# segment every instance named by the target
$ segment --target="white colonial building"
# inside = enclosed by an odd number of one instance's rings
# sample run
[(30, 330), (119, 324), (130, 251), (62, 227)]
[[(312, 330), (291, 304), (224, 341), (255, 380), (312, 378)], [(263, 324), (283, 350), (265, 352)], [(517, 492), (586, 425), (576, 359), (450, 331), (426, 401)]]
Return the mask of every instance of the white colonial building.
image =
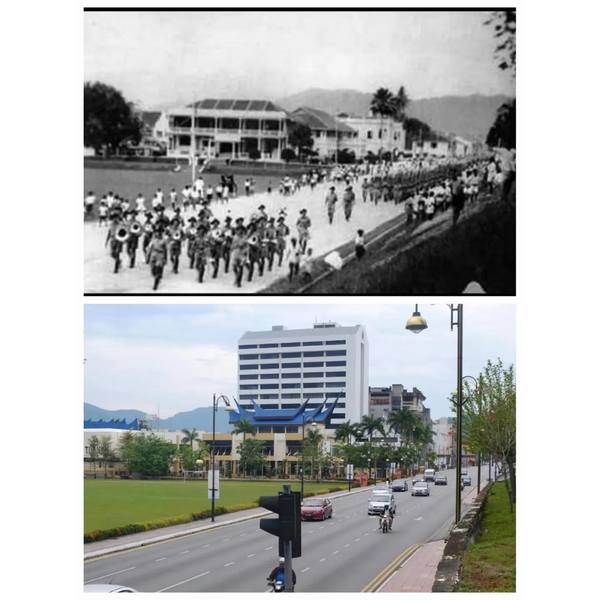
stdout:
[(405, 130), (402, 122), (397, 121), (389, 117), (368, 116), (360, 117), (342, 114), (338, 115), (338, 120), (351, 128), (355, 133), (348, 148), (354, 152), (357, 158), (363, 158), (369, 153), (377, 155), (381, 152), (390, 152), (394, 154), (404, 151), (405, 145)]

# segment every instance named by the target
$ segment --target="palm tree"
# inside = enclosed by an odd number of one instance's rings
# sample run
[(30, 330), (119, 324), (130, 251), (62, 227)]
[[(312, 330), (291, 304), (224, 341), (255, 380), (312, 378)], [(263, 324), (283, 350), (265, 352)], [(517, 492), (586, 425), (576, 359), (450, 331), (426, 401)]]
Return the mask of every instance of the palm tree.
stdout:
[(374, 115), (389, 116), (394, 113), (393, 95), (388, 88), (379, 88), (372, 97), (370, 107), (371, 110)]
[(200, 439), (199, 434), (195, 428), (192, 428), (192, 430), (184, 429), (181, 430), (184, 435), (181, 441), (184, 445), (189, 443), (193, 451), (193, 445), (195, 441)]
[(233, 430), (233, 434), (241, 434), (244, 443), (246, 434), (250, 434), (252, 435), (256, 434), (257, 429), (256, 426), (246, 419), (242, 419), (235, 423)]
[[(382, 418), (376, 418), (369, 415), (364, 415), (359, 424), (361, 434), (367, 436), (369, 445), (369, 460), (372, 455), (372, 442), (374, 432), (379, 432), (383, 436), (385, 436), (385, 424)], [(371, 478), (371, 468), (369, 462), (369, 478)]]
[(88, 453), (93, 465), (94, 475), (95, 478), (96, 463), (99, 455), (100, 442), (99, 438), (95, 435), (94, 435), (89, 438), (88, 443)]
[(388, 424), (394, 433), (401, 435), (401, 443), (407, 444), (410, 436), (412, 436), (414, 429), (420, 421), (414, 412), (413, 412), (407, 408), (402, 408), (401, 410), (392, 412), (392, 413), (388, 418)]
[(395, 111), (395, 118), (399, 121), (403, 121), (405, 117), (405, 112), (410, 100), (405, 90), (404, 86), (401, 86), (397, 94), (393, 97), (392, 101)]
[(356, 437), (357, 433), (357, 425), (353, 424), (349, 421), (347, 421), (337, 427), (335, 434), (336, 441), (345, 441), (350, 446), (353, 437)]

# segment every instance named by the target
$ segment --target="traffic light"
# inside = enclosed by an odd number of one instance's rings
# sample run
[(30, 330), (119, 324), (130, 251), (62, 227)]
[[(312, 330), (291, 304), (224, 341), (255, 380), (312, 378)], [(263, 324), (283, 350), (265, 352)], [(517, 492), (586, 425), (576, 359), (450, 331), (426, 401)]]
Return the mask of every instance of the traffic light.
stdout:
[(280, 518), (266, 518), (260, 519), (260, 528), (270, 534), (279, 537), (279, 555), (284, 557), (284, 542), (292, 541), (292, 558), (296, 558), (301, 556), (301, 542), (300, 493), (287, 490), (283, 492), (279, 492), (278, 496), (261, 496), (259, 499), (259, 505), (268, 510), (278, 514)]

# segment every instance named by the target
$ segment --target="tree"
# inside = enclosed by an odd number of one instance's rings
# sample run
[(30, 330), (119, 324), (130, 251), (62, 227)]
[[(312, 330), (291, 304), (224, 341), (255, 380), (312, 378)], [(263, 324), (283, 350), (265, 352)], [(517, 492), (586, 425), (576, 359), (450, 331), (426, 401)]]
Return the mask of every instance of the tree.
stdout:
[(286, 162), (292, 161), (296, 159), (296, 154), (293, 149), (289, 148), (284, 148), (281, 153), (281, 159), (285, 161)]
[(300, 157), (307, 152), (305, 151), (312, 149), (314, 141), (310, 127), (302, 123), (293, 123), (290, 127), (288, 133), (288, 143), (293, 147), (297, 149), (297, 153)]
[(356, 157), (354, 151), (344, 148), (337, 153), (337, 160), (339, 164), (354, 164), (356, 161)]
[(516, 148), (516, 98), (512, 102), (503, 104), (498, 108), (495, 121), (488, 133), (486, 140), (487, 145), (493, 147), (501, 147), (509, 149)]
[(404, 125), (406, 133), (406, 148), (412, 148), (412, 144), (417, 141), (421, 144), (423, 140), (428, 138), (431, 135), (432, 131), (429, 125), (415, 118), (405, 118)]
[(194, 442), (200, 439), (199, 433), (197, 432), (195, 428), (190, 429), (192, 430), (186, 429), (182, 429), (181, 431), (184, 435), (181, 441), (182, 444), (189, 444), (193, 451)]
[(84, 145), (99, 151), (105, 146), (111, 152), (115, 152), (119, 145), (128, 140), (138, 143), (141, 138), (143, 124), (134, 115), (132, 105), (126, 101), (121, 92), (111, 86), (98, 82), (85, 82), (84, 87)]
[(127, 465), (130, 473), (138, 473), (144, 476), (159, 476), (168, 474), (172, 456), (175, 456), (177, 449), (174, 443), (166, 441), (151, 433), (147, 434), (142, 433), (134, 436), (125, 444), (121, 445), (121, 455), (122, 459)]
[(248, 151), (248, 155), (251, 160), (257, 160), (261, 158), (261, 152), (256, 148), (252, 148)]
[(246, 419), (240, 419), (234, 426), (232, 432), (235, 434), (242, 434), (242, 440), (245, 441), (247, 434), (255, 435), (257, 430), (256, 426)]
[(402, 410), (394, 411), (388, 416), (387, 423), (391, 430), (396, 434), (401, 436), (401, 444), (406, 445), (411, 437), (417, 422), (419, 420), (415, 413), (407, 408), (400, 409)]
[(392, 116), (395, 112), (394, 97), (388, 88), (379, 88), (372, 97), (370, 107), (371, 110), (374, 115), (380, 115), (381, 117)]
[(311, 459), (311, 476), (315, 478), (315, 461), (319, 466), (322, 453), (322, 446), (324, 438), (323, 434), (317, 429), (309, 428), (304, 443), (304, 456)]
[(99, 438), (95, 435), (94, 435), (89, 438), (88, 443), (88, 454), (93, 464), (94, 472), (96, 467), (96, 462), (99, 456), (99, 452), (100, 442)]
[(107, 465), (108, 461), (114, 460), (114, 455), (112, 447), (112, 442), (110, 436), (102, 436), (99, 443), (98, 452), (103, 461), (105, 472), (105, 477), (107, 474)]
[(394, 116), (398, 121), (402, 121), (405, 119), (405, 115), (406, 109), (410, 101), (410, 100), (403, 85), (398, 89), (398, 93), (392, 98), (392, 103), (394, 110)]
[[(372, 458), (372, 442), (374, 432), (379, 432), (383, 436), (385, 436), (385, 424), (383, 419), (373, 417), (369, 415), (363, 415), (363, 416), (359, 425), (362, 436), (366, 435), (368, 439), (369, 458)], [(369, 479), (371, 476), (371, 471), (369, 466)], [(374, 465), (376, 469), (376, 461)]]
[(264, 459), (263, 450), (265, 442), (263, 440), (251, 439), (243, 441), (239, 448), (240, 460), (240, 467), (246, 472), (250, 471), (251, 473), (256, 474), (261, 468), (264, 463)]
[(335, 440), (338, 441), (343, 440), (349, 445), (351, 444), (352, 438), (357, 437), (357, 425), (350, 422), (351, 421), (346, 421), (338, 426), (335, 432)]
[(498, 67), (502, 70), (511, 69), (514, 78), (516, 67), (516, 13), (515, 9), (505, 9), (507, 10), (493, 11), (491, 17), (484, 22), (485, 25), (492, 25), (494, 29), (494, 36), (498, 41), (494, 56), (498, 62)]

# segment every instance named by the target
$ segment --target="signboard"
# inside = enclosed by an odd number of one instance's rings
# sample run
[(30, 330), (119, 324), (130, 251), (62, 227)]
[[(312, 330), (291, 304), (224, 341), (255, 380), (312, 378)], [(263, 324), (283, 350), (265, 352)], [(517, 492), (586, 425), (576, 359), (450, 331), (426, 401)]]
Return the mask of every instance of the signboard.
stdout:
[(346, 479), (349, 480), (353, 480), (354, 478), (354, 465), (352, 464), (347, 464), (346, 467)]
[[(219, 473), (218, 469), (213, 471), (211, 469), (208, 473), (208, 498), (210, 501), (213, 497), (214, 492), (214, 499), (217, 500), (219, 499), (219, 494), (220, 490), (219, 486), (220, 484)], [(212, 485), (214, 480), (214, 486)]]

